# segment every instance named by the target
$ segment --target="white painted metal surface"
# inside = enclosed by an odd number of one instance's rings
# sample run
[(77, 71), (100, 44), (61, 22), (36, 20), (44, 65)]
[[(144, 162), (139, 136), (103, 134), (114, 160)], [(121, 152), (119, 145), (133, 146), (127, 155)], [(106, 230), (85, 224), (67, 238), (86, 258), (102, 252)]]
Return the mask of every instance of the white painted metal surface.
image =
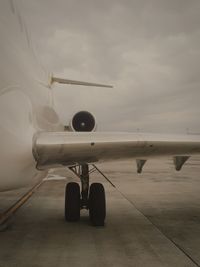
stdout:
[(66, 132), (44, 132), (42, 133), (38, 133), (35, 137), (34, 150), (34, 156), (38, 163), (38, 169), (44, 169), (53, 166), (66, 165), (70, 165), (84, 162), (91, 163), (99, 161), (125, 159), (130, 158), (141, 159), (147, 159), (150, 157), (165, 157), (181, 155), (182, 156), (188, 156), (200, 153), (200, 143), (199, 136), (177, 136), (150, 134), (119, 133), (108, 133), (94, 132), (88, 133)]
[(58, 118), (51, 105), (51, 90), (45, 86), (48, 80), (48, 74), (44, 72), (38, 63), (37, 59), (33, 51), (29, 34), (22, 16), (20, 13), (20, 2), (6, 1), (0, 1), (0, 84), (0, 145), (1, 149), (0, 158), (0, 191), (18, 187), (28, 183), (39, 176), (43, 177), (44, 174), (39, 174), (35, 167), (35, 161), (32, 154), (32, 140), (33, 136), (37, 131), (46, 130), (56, 130), (61, 129)]

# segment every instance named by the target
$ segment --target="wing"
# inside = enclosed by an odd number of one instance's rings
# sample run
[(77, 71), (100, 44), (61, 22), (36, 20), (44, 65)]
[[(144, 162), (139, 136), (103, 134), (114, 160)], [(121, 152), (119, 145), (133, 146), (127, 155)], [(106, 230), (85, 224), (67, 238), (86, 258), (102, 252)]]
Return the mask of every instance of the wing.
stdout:
[(82, 163), (92, 163), (102, 161), (133, 158), (136, 159), (138, 170), (140, 173), (144, 164), (149, 157), (159, 157), (163, 156), (166, 157), (173, 156), (175, 166), (177, 170), (180, 170), (182, 166), (191, 155), (200, 154), (200, 136), (192, 136), (188, 135), (184, 136), (173, 136), (144, 134), (120, 133), (108, 132), (110, 133), (97, 132), (51, 132), (40, 132), (34, 136), (33, 154), (37, 163), (37, 169), (44, 169), (59, 166), (69, 166)]

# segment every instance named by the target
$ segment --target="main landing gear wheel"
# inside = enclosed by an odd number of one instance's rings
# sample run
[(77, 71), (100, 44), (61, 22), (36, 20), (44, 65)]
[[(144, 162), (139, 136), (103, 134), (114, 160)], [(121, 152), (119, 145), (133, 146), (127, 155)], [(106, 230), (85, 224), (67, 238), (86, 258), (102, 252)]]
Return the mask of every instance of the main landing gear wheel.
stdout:
[(93, 225), (96, 226), (104, 226), (104, 223), (106, 215), (106, 208), (105, 191), (103, 185), (100, 183), (94, 183), (90, 185), (89, 200), (89, 213), (90, 219)]
[(80, 188), (79, 184), (74, 182), (71, 182), (66, 185), (65, 198), (65, 217), (66, 221), (74, 222), (79, 220), (80, 218)]

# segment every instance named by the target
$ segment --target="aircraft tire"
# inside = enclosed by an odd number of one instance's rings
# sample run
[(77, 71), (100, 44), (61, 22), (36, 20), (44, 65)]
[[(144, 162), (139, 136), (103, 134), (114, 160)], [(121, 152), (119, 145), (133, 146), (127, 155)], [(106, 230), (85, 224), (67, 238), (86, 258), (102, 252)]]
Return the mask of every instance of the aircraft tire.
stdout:
[(100, 183), (92, 183), (90, 187), (89, 198), (89, 213), (90, 219), (93, 225), (96, 226), (104, 226), (104, 223), (106, 215), (106, 206), (105, 191), (103, 185)]
[(71, 182), (66, 185), (65, 196), (65, 220), (70, 222), (74, 222), (79, 220), (80, 218), (80, 188), (79, 184), (74, 182)]

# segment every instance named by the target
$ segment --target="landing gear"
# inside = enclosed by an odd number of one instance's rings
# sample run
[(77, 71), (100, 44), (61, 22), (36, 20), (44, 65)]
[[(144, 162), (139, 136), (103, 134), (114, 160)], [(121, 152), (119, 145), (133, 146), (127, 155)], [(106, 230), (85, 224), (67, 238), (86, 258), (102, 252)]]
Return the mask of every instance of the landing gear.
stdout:
[(81, 180), (81, 194), (80, 191), (80, 187), (78, 183), (68, 183), (66, 187), (65, 202), (65, 219), (68, 221), (78, 221), (80, 218), (80, 210), (85, 209), (89, 210), (89, 215), (91, 222), (94, 226), (104, 226), (104, 223), (106, 215), (106, 208), (105, 191), (103, 185), (100, 183), (92, 183), (89, 188), (89, 176), (90, 172), (88, 164), (83, 164), (76, 167), (70, 167), (70, 170), (74, 172)]
[(89, 213), (90, 219), (93, 225), (96, 226), (104, 226), (104, 222), (106, 215), (106, 210), (105, 191), (103, 185), (100, 183), (94, 183), (90, 185), (89, 202)]
[(81, 188), (82, 188), (81, 193), (81, 208), (84, 209), (88, 209), (88, 200), (89, 184), (89, 168), (88, 164), (84, 164), (80, 166), (80, 172)]
[(71, 182), (66, 185), (65, 198), (65, 218), (67, 221), (74, 222), (79, 220), (80, 218), (80, 188), (79, 184), (74, 182)]

